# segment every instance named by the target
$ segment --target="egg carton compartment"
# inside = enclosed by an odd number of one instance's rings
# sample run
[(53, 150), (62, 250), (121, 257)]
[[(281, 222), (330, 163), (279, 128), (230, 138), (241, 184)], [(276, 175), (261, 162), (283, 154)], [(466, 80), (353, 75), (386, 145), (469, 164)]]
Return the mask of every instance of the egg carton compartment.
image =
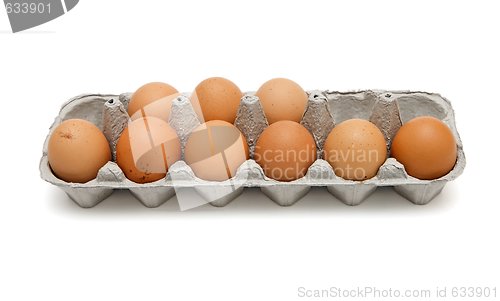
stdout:
[[(266, 196), (281, 206), (290, 206), (305, 196), (313, 186), (325, 187), (335, 198), (348, 205), (358, 205), (380, 186), (392, 186), (396, 192), (415, 204), (426, 204), (439, 194), (446, 184), (460, 175), (465, 167), (465, 157), (461, 141), (455, 125), (454, 112), (449, 101), (438, 94), (423, 92), (370, 90), (351, 92), (343, 92), (314, 90), (308, 92), (308, 104), (301, 121), (314, 137), (318, 150), (318, 158), (310, 167), (304, 177), (290, 182), (280, 182), (266, 177), (261, 167), (252, 159), (257, 139), (268, 124), (258, 97), (251, 92), (245, 94), (241, 100), (235, 123), (247, 140), (251, 158), (241, 165), (233, 178), (222, 182), (205, 181), (196, 177), (191, 169), (182, 159), (170, 166), (165, 178), (151, 183), (140, 184), (130, 181), (115, 162), (115, 149), (118, 138), (128, 122), (127, 108), (131, 93), (117, 95), (105, 94), (85, 94), (73, 98), (63, 105), (50, 130), (43, 147), (43, 153), (40, 163), (40, 172), (42, 179), (63, 189), (72, 200), (82, 207), (93, 207), (112, 194), (115, 189), (127, 189), (146, 207), (158, 207), (176, 195), (182, 210), (209, 203), (215, 206), (225, 206), (241, 194), (245, 187), (259, 187)], [(387, 158), (375, 177), (362, 181), (352, 181), (336, 176), (332, 168), (322, 157), (322, 148), (328, 134), (335, 125), (347, 119), (356, 118), (366, 119), (374, 123), (384, 135), (388, 150), (394, 136), (403, 123), (421, 115), (433, 116), (441, 120), (449, 126), (457, 142), (457, 161), (454, 168), (445, 176), (432, 180), (420, 180), (407, 174), (403, 165), (393, 158)], [(57, 178), (52, 172), (47, 159), (47, 150), (50, 134), (63, 120), (78, 118), (88, 120), (101, 129), (108, 140), (113, 154), (113, 159), (100, 169), (96, 178), (86, 183), (69, 183)], [(183, 157), (185, 143), (190, 134), (200, 123), (187, 94), (183, 94), (173, 101), (169, 123), (176, 131), (180, 139)]]

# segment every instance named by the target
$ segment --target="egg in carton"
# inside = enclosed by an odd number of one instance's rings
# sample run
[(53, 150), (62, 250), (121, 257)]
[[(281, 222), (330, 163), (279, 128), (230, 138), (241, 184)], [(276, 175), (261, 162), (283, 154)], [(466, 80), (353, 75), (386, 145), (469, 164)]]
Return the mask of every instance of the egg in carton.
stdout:
[[(308, 103), (300, 123), (312, 134), (318, 149), (318, 158), (309, 168), (305, 176), (291, 182), (282, 182), (266, 177), (262, 168), (252, 159), (258, 137), (268, 125), (266, 118), (258, 97), (251, 93), (246, 93), (241, 100), (235, 123), (245, 137), (249, 147), (250, 158), (241, 165), (233, 178), (220, 182), (208, 181), (197, 178), (189, 166), (182, 160), (170, 166), (165, 178), (151, 183), (139, 184), (128, 180), (115, 162), (117, 140), (129, 121), (127, 109), (131, 94), (127, 93), (119, 95), (88, 94), (77, 96), (63, 105), (51, 128), (43, 148), (40, 169), (42, 179), (63, 189), (79, 206), (87, 208), (94, 206), (112, 194), (115, 189), (127, 189), (146, 207), (158, 207), (175, 195), (182, 210), (188, 209), (209, 203), (215, 206), (225, 206), (241, 194), (245, 187), (257, 187), (272, 200), (282, 206), (292, 205), (306, 195), (313, 186), (326, 187), (331, 194), (347, 205), (358, 205), (380, 186), (392, 186), (396, 192), (415, 204), (425, 205), (441, 192), (447, 182), (453, 180), (461, 174), (465, 166), (465, 157), (461, 141), (455, 125), (454, 112), (449, 101), (438, 94), (423, 92), (369, 90), (352, 92), (342, 92), (313, 90), (308, 92)], [(323, 153), (322, 148), (331, 129), (342, 121), (354, 118), (369, 120), (379, 128), (384, 135), (388, 151), (395, 135), (403, 123), (422, 115), (437, 117), (450, 127), (457, 144), (457, 160), (453, 169), (441, 178), (430, 180), (421, 180), (407, 174), (403, 165), (389, 156), (374, 177), (363, 181), (346, 180), (336, 175), (328, 162), (322, 159)], [(48, 140), (54, 128), (63, 121), (72, 118), (86, 119), (101, 129), (110, 143), (114, 159), (100, 169), (96, 178), (86, 183), (69, 183), (57, 178), (52, 172), (47, 159)], [(169, 124), (174, 128), (180, 138), (182, 153), (190, 133), (201, 124), (185, 92), (172, 102)]]

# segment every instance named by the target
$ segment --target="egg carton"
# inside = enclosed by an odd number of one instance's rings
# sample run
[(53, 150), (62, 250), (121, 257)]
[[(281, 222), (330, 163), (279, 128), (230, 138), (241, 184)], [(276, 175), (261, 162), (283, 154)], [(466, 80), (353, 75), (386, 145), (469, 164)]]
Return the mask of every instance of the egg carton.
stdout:
[[(118, 95), (102, 94), (85, 94), (73, 98), (63, 105), (51, 128), (43, 147), (43, 155), (40, 162), (40, 171), (42, 179), (63, 189), (72, 200), (82, 207), (91, 208), (108, 197), (117, 189), (127, 189), (146, 207), (158, 207), (176, 195), (181, 211), (208, 203), (217, 206), (225, 206), (237, 197), (247, 187), (257, 187), (273, 201), (282, 206), (292, 205), (308, 193), (312, 186), (324, 186), (335, 198), (348, 205), (358, 205), (380, 186), (392, 186), (395, 191), (413, 203), (420, 205), (426, 204), (441, 192), (447, 182), (453, 180), (461, 174), (465, 166), (465, 157), (461, 141), (455, 125), (454, 112), (449, 101), (438, 94), (423, 92), (367, 90), (352, 92), (342, 92), (313, 90), (308, 92), (308, 104), (301, 121), (314, 137), (318, 148), (318, 158), (310, 167), (304, 177), (290, 182), (282, 182), (266, 177), (261, 167), (251, 158), (240, 166), (232, 179), (220, 182), (207, 181), (197, 178), (190, 167), (182, 160), (170, 166), (165, 178), (151, 183), (140, 184), (130, 181), (115, 162), (115, 147), (122, 130), (126, 127), (129, 119), (127, 109), (131, 93)], [(322, 157), (322, 148), (328, 134), (335, 125), (347, 119), (356, 118), (366, 119), (374, 123), (384, 135), (388, 150), (394, 136), (403, 123), (422, 115), (434, 116), (449, 126), (457, 142), (457, 162), (453, 169), (443, 177), (432, 180), (420, 180), (407, 174), (403, 165), (394, 158), (388, 157), (375, 177), (362, 181), (352, 181), (336, 176), (332, 168)], [(47, 159), (47, 148), (50, 134), (63, 120), (77, 118), (88, 120), (101, 129), (108, 140), (113, 154), (113, 159), (100, 169), (96, 178), (86, 183), (69, 183), (57, 178), (52, 172)], [(257, 139), (268, 124), (259, 100), (255, 93), (249, 92), (242, 97), (234, 125), (240, 129), (247, 141), (252, 158)], [(180, 140), (183, 154), (186, 141), (190, 133), (200, 122), (185, 92), (173, 101), (169, 123), (176, 131)]]

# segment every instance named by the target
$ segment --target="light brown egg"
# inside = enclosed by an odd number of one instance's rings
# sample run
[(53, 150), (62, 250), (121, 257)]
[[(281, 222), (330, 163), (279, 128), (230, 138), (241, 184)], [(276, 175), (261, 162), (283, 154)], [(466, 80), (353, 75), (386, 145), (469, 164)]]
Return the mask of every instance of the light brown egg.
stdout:
[(255, 161), (262, 167), (266, 176), (279, 181), (292, 181), (304, 176), (309, 168), (316, 159), (317, 155), (316, 145), (313, 137), (307, 129), (298, 123), (292, 121), (284, 120), (273, 123), (265, 129), (257, 140), (254, 157)]
[(260, 100), (267, 119), (270, 125), (271, 124), (281, 120), (288, 120), (298, 122), (300, 122), (306, 108), (308, 99), (307, 95), (303, 89), (298, 84), (291, 80), (283, 78), (276, 78), (268, 81), (261, 86), (256, 93)]
[(145, 117), (136, 119), (130, 122), (126, 129), (122, 133), (118, 141), (116, 148), (116, 159), (117, 163), (124, 173), (127, 178), (136, 183), (146, 183), (156, 181), (165, 177), (167, 171), (170, 166), (181, 158), (181, 148), (179, 139), (174, 129), (169, 126), (165, 121), (155, 117)]
[(376, 175), (381, 165), (385, 162), (387, 155), (387, 149), (385, 140), (381, 131), (372, 123), (366, 120), (358, 119), (351, 119), (343, 122), (334, 127), (326, 139), (324, 146), (324, 158), (332, 167), (336, 175), (348, 180), (365, 180), (371, 178)]
[(230, 123), (234, 123), (240, 101), (243, 95), (240, 89), (234, 83), (227, 79), (220, 77), (213, 77), (205, 80), (198, 84), (191, 97), (191, 100), (193, 107), (200, 117), (200, 121), (222, 120)]
[(70, 119), (63, 122), (54, 129), (49, 139), (48, 148), (48, 160), (54, 174), (59, 178), (67, 182), (84, 183), (96, 178), (99, 169), (112, 159), (109, 145), (107, 140), (101, 131), (93, 124), (85, 120), (79, 119)]
[(246, 140), (239, 130), (233, 125), (225, 121), (213, 120), (202, 124), (191, 133), (185, 147), (185, 161), (192, 169), (196, 176), (202, 179), (212, 181), (223, 181), (234, 177), (238, 168), (249, 158), (248, 146)]
[(397, 160), (404, 165), (406, 172), (410, 175), (420, 179), (427, 180), (439, 178), (445, 175), (451, 171), (455, 165), (457, 157), (457, 148), (456, 141), (449, 127), (442, 121), (433, 117), (427, 116), (421, 116), (413, 119), (403, 125), (399, 130), (393, 140), (391, 148), (391, 155)]
[(133, 119), (149, 116), (157, 117), (167, 122), (170, 114), (171, 104), (172, 100), (176, 98), (179, 94), (175, 88), (165, 83), (157, 82), (152, 82), (142, 86), (132, 94), (128, 107), (128, 114)]
[(168, 96), (163, 97), (157, 100), (146, 105), (136, 112), (130, 116), (132, 120), (149, 116), (159, 118), (164, 121), (168, 122), (170, 117), (171, 111), (172, 103), (177, 97), (181, 95), (181, 93), (175, 93)]

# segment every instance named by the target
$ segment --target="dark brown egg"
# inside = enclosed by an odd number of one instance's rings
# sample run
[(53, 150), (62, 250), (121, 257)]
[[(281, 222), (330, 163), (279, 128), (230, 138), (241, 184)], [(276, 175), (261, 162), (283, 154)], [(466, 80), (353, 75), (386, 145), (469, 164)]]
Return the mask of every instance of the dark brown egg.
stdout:
[(449, 127), (442, 121), (433, 117), (427, 116), (421, 116), (413, 119), (403, 125), (399, 130), (393, 140), (391, 148), (391, 155), (397, 160), (403, 164), (407, 173), (412, 176), (417, 178), (426, 180), (439, 178), (445, 175), (451, 171), (455, 165), (457, 157), (457, 147), (455, 138)]

